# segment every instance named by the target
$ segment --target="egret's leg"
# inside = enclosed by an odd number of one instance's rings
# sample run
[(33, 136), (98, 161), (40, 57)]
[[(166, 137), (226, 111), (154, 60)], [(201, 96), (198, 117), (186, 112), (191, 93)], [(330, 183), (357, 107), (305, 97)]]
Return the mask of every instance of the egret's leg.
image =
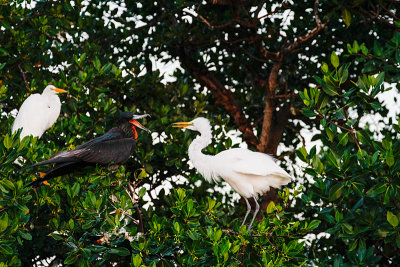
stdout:
[(254, 196), (253, 198), (255, 202), (256, 208), (252, 219), (249, 225), (247, 230), (250, 230), (255, 219), (258, 212), (260, 208), (260, 207), (256, 198)]
[(246, 202), (247, 206), (247, 210), (245, 216), (241, 225), (242, 226), (243, 226), (247, 218), (249, 213), (250, 213), (251, 209), (251, 206), (247, 199), (248, 198), (244, 198)]

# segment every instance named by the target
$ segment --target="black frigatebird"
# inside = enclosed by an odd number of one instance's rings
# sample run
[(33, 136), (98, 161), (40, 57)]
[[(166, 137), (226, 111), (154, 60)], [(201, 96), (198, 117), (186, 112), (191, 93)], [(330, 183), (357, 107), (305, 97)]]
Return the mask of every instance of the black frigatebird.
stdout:
[(149, 132), (151, 132), (136, 120), (150, 116), (149, 114), (141, 115), (136, 115), (131, 112), (125, 111), (120, 114), (118, 121), (118, 126), (111, 129), (103, 135), (93, 139), (79, 146), (72, 150), (66, 150), (58, 152), (52, 156), (47, 160), (34, 164), (23, 169), (23, 170), (34, 167), (50, 164), (54, 164), (54, 166), (38, 179), (29, 184), (28, 186), (37, 186), (42, 182), (62, 175), (67, 174), (84, 167), (98, 164), (103, 165), (107, 165), (109, 169), (115, 169), (128, 160), (136, 143), (138, 136), (136, 127)]

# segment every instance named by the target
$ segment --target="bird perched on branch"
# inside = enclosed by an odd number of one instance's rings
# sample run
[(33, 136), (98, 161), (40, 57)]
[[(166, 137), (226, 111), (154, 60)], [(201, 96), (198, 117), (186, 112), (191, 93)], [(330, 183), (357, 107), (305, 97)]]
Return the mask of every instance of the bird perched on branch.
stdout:
[(128, 160), (136, 143), (138, 137), (137, 128), (151, 132), (136, 120), (151, 116), (147, 114), (143, 115), (135, 115), (134, 113), (125, 111), (120, 114), (119, 119), (119, 125), (111, 129), (103, 135), (93, 139), (75, 148), (77, 149), (60, 151), (52, 156), (47, 160), (29, 166), (24, 169), (50, 164), (55, 165), (41, 177), (28, 185), (37, 186), (42, 182), (74, 171), (89, 166), (97, 164), (106, 165), (111, 169), (115, 169)]
[(258, 196), (269, 190), (272, 187), (276, 188), (288, 184), (291, 180), (291, 176), (279, 166), (277, 165), (272, 157), (266, 154), (258, 152), (254, 152), (243, 148), (235, 148), (226, 150), (214, 155), (207, 155), (202, 153), (202, 149), (211, 143), (212, 133), (209, 121), (205, 118), (200, 117), (188, 122), (182, 122), (174, 123), (172, 127), (184, 128), (199, 132), (201, 135), (194, 139), (190, 145), (188, 150), (189, 158), (193, 165), (202, 175), (209, 182), (213, 181), (218, 182), (222, 178), (237, 192), (245, 199), (247, 206), (247, 210), (242, 225), (244, 224), (251, 210), (251, 206), (247, 199), (253, 198), (256, 205), (256, 209), (248, 228), (249, 231), (259, 210), (259, 205), (257, 201)]
[(48, 85), (41, 94), (32, 94), (25, 100), (21, 106), (16, 118), (15, 119), (12, 128), (13, 133), (22, 128), (20, 138), (31, 135), (40, 138), (46, 130), (50, 128), (56, 121), (60, 113), (61, 107), (61, 103), (57, 93), (66, 93), (67, 91), (56, 87), (52, 85)]

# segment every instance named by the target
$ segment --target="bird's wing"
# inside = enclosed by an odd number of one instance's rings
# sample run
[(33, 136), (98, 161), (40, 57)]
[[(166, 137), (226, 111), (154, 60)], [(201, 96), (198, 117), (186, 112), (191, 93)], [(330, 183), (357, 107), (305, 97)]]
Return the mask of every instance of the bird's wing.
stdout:
[(93, 139), (79, 146), (75, 149), (61, 151), (53, 155), (49, 159), (24, 168), (23, 170), (30, 168), (48, 164), (56, 163), (77, 162), (84, 162), (105, 164), (114, 163), (121, 163), (127, 160), (135, 143), (135, 140), (130, 138), (123, 138), (122, 135), (117, 128), (113, 128), (105, 134), (99, 137)]
[(47, 107), (47, 103), (43, 101), (42, 95), (38, 94), (33, 94), (26, 99), (21, 106), (15, 119), (12, 128), (12, 132), (16, 132), (19, 128), (23, 128), (23, 132), (21, 133), (21, 137), (28, 135), (38, 136), (42, 135), (46, 128), (46, 120), (45, 122)]
[(260, 176), (275, 175), (286, 177), (290, 180), (290, 175), (285, 171), (274, 161), (273, 157), (263, 153), (258, 152), (254, 152), (246, 149), (237, 148), (224, 151), (217, 155), (224, 154), (231, 159), (232, 167), (233, 171), (238, 172), (243, 174), (247, 174)]
[(131, 138), (117, 138), (119, 139), (104, 140), (83, 145), (74, 150), (74, 157), (76, 157), (83, 161), (88, 162), (104, 164), (117, 163), (123, 163), (128, 159), (135, 144), (135, 140)]

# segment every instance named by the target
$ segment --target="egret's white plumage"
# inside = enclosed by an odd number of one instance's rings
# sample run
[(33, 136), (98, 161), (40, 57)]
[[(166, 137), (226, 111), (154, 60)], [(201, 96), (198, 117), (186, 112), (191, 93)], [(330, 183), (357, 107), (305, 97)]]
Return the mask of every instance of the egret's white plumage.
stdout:
[(60, 113), (61, 107), (61, 103), (57, 93), (62, 93), (67, 92), (52, 85), (48, 85), (41, 94), (33, 94), (26, 99), (21, 106), (16, 118), (15, 119), (12, 128), (13, 133), (22, 128), (20, 136), (21, 139), (26, 136), (31, 135), (40, 138), (46, 130), (50, 128), (56, 121)]
[(247, 211), (242, 224), (244, 223), (251, 209), (250, 205), (247, 198), (254, 198), (256, 205), (256, 210), (249, 226), (249, 230), (259, 209), (257, 201), (257, 197), (267, 191), (272, 187), (276, 188), (288, 184), (291, 180), (291, 176), (276, 163), (272, 157), (264, 153), (256, 152), (241, 148), (236, 148), (223, 151), (215, 155), (207, 155), (202, 153), (202, 149), (211, 143), (212, 134), (210, 124), (207, 119), (201, 117), (188, 122), (175, 123), (173, 127), (178, 127), (200, 132), (200, 136), (194, 139), (190, 145), (188, 153), (191, 162), (207, 181), (213, 181), (217, 182), (222, 178), (237, 192), (246, 199), (247, 207)]

